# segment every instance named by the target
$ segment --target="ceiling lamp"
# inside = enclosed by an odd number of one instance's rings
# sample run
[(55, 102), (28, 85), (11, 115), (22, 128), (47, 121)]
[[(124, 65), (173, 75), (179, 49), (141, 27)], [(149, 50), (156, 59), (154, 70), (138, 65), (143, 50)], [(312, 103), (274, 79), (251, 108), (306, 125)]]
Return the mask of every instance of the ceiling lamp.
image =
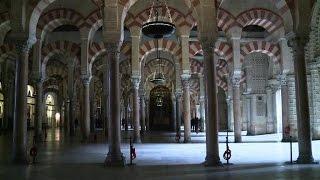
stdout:
[[(153, 2), (150, 9), (149, 17), (147, 21), (142, 27), (142, 33), (146, 36), (151, 38), (158, 39), (171, 36), (171, 35), (175, 33), (176, 28), (174, 24), (172, 22), (172, 18), (170, 12), (170, 11), (165, 0), (155, 0), (157, 1), (153, 1)], [(166, 13), (164, 17), (159, 17), (159, 7), (165, 7), (166, 9)]]
[(166, 81), (165, 76), (162, 71), (162, 67), (163, 67), (162, 63), (162, 59), (160, 57), (160, 53), (158, 47), (158, 39), (156, 42), (156, 50), (157, 56), (156, 60), (158, 63), (158, 73), (157, 70), (154, 72), (153, 78), (149, 81), (155, 84), (156, 85), (165, 85)]

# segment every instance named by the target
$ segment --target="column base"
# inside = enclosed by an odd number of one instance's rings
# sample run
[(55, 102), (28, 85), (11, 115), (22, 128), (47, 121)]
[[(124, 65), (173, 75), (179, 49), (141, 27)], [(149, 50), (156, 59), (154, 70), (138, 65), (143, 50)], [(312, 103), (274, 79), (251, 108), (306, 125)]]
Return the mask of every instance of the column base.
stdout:
[(136, 137), (133, 139), (133, 143), (140, 144), (141, 142), (142, 144), (141, 139), (140, 137)]
[(238, 143), (242, 143), (242, 139), (241, 136), (239, 137), (235, 137), (235, 141), (233, 142)]
[(24, 155), (18, 154), (20, 155), (15, 155), (13, 158), (13, 163), (16, 164), (26, 165), (29, 164), (29, 160), (26, 155)]
[(191, 141), (191, 137), (185, 137), (184, 139), (184, 143), (190, 143)]
[(204, 165), (207, 166), (222, 166), (222, 162), (220, 160), (219, 156), (207, 155), (205, 159)]
[(105, 160), (104, 165), (110, 167), (125, 167), (126, 163), (126, 159), (125, 158), (122, 154), (123, 153), (119, 154), (116, 154), (116, 155), (108, 153), (108, 154)]
[(316, 164), (316, 163), (313, 158), (312, 155), (299, 155), (299, 157), (297, 159), (296, 163), (299, 164)]

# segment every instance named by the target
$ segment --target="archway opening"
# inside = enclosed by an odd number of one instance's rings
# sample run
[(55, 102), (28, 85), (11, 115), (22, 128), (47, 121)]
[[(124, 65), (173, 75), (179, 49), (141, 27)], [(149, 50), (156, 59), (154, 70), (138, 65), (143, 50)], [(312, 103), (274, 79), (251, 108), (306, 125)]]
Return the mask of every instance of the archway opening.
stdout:
[(151, 90), (150, 95), (150, 111), (149, 118), (150, 120), (149, 125), (151, 130), (162, 131), (174, 131), (173, 126), (174, 121), (173, 121), (171, 113), (172, 113), (172, 108), (171, 93), (169, 89), (167, 87), (163, 86), (156, 86)]

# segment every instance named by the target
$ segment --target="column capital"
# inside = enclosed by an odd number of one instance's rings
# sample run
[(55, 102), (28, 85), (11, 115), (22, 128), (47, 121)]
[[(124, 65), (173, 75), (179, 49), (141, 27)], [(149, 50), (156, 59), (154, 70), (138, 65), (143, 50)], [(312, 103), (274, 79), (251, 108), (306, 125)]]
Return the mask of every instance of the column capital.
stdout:
[(137, 90), (139, 89), (140, 81), (141, 81), (141, 77), (139, 76), (133, 76), (132, 75), (131, 80), (133, 87), (134, 88)]
[(177, 99), (181, 98), (182, 94), (182, 91), (180, 90), (176, 90), (175, 94), (176, 98)]
[(92, 78), (92, 76), (84, 75), (82, 77), (81, 75), (81, 80), (82, 80), (84, 85), (87, 86), (89, 86)]
[(119, 43), (113, 42), (106, 42), (108, 43), (104, 43), (107, 50), (107, 52), (112, 53), (119, 53)]
[(202, 48), (204, 52), (209, 52), (213, 50), (215, 46), (215, 42), (210, 41), (205, 39), (201, 40), (201, 42)]
[(233, 87), (235, 87), (239, 88), (240, 87), (241, 79), (241, 72), (234, 72), (234, 73), (231, 80), (232, 82)]
[(285, 74), (280, 74), (282, 75), (277, 76), (278, 81), (280, 81), (280, 85), (283, 86), (287, 86), (287, 75)]
[(182, 84), (184, 88), (188, 87), (190, 82), (191, 75), (189, 74), (182, 74), (181, 77)]
[(30, 50), (32, 45), (31, 45), (29, 41), (24, 39), (15, 39), (14, 41), (15, 47), (18, 53), (29, 53)]
[(304, 48), (308, 42), (309, 41), (309, 37), (308, 36), (298, 35), (293, 35), (293, 36), (289, 38), (288, 42), (288, 46), (293, 48), (294, 51), (301, 49), (299, 48)]

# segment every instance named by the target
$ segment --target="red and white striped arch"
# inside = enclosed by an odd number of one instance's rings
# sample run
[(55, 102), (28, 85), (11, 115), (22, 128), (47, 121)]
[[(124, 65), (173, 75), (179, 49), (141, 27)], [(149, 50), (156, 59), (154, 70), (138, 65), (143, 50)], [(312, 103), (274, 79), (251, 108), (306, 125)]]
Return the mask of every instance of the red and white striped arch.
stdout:
[(238, 15), (236, 19), (237, 23), (241, 25), (241, 27), (244, 27), (250, 25), (257, 25), (262, 27), (268, 31), (270, 33), (272, 33), (284, 26), (283, 20), (282, 17), (269, 10), (257, 8), (253, 9), (251, 9), (244, 12)]
[[(93, 43), (90, 45), (88, 53), (89, 53), (88, 61), (90, 61), (87, 63), (92, 64), (94, 62), (97, 57), (101, 55), (106, 53), (107, 52), (107, 48), (105, 44), (102, 42), (98, 43)], [(124, 54), (126, 60), (127, 59), (130, 57), (131, 53), (131, 44), (129, 43), (124, 43), (121, 47), (120, 51), (123, 56)]]
[[(158, 41), (158, 46), (159, 50), (167, 51), (173, 54), (176, 58), (177, 61), (178, 59), (180, 63), (181, 59), (181, 47), (175, 42), (170, 40), (160, 39)], [(151, 52), (156, 50), (156, 41), (158, 40), (150, 40), (152, 41), (147, 41), (143, 43), (140, 47), (140, 61), (141, 61)]]
[(94, 35), (99, 28), (102, 27), (103, 23), (102, 19), (102, 15), (100, 10), (97, 10), (93, 12), (86, 18), (86, 26), (89, 30), (90, 28), (88, 38), (91, 41), (94, 36)]
[(43, 39), (46, 33), (47, 32), (51, 32), (56, 28), (63, 25), (73, 25), (79, 28), (79, 30), (83, 28), (85, 25), (85, 20), (83, 16), (79, 13), (74, 10), (70, 9), (62, 8), (60, 9), (54, 9), (42, 15), (41, 16), (38, 23), (37, 28), (37, 37)]
[[(195, 20), (191, 13), (189, 13), (185, 15), (179, 11), (171, 7), (167, 7), (169, 8), (173, 23), (178, 27), (181, 27), (186, 26), (190, 27), (194, 26), (196, 21)], [(130, 13), (128, 13), (128, 14), (125, 21), (125, 25), (130, 29), (130, 27), (136, 26), (140, 27), (148, 20), (150, 12), (150, 8), (146, 9), (143, 10), (143, 11), (139, 13), (135, 16)], [(159, 16), (161, 16), (165, 17), (166, 15), (166, 7), (162, 6), (157, 6), (159, 7), (156, 7), (160, 13)]]
[(256, 52), (260, 52), (266, 54), (271, 57), (273, 57), (273, 60), (275, 64), (277, 64), (281, 62), (281, 50), (279, 46), (279, 44), (273, 44), (269, 42), (263, 41), (254, 41), (241, 45), (241, 49), (240, 51), (241, 55), (240, 60), (242, 64), (244, 61), (245, 56), (251, 53)]
[(203, 74), (204, 70), (203, 62), (201, 62), (197, 60), (190, 58), (190, 69), (192, 74)]
[(61, 54), (66, 54), (70, 57), (74, 57), (74, 58), (79, 60), (80, 52), (80, 47), (78, 44), (68, 41), (58, 41), (45, 45), (42, 49), (42, 63), (43, 67), (45, 67), (47, 63), (47, 62), (54, 54), (58, 54), (63, 53)]
[(221, 29), (222, 29), (223, 32), (227, 32), (230, 28), (238, 24), (237, 23), (237, 22), (235, 17), (230, 13), (224, 9), (223, 8), (219, 8), (218, 10), (217, 17), (217, 26)]
[(225, 77), (224, 79), (224, 76), (228, 74), (229, 74), (228, 65), (227, 61), (223, 59), (219, 59), (216, 66), (217, 72), (217, 86), (221, 87), (223, 90), (227, 91), (228, 89), (228, 83)]
[[(215, 53), (219, 55), (224, 57), (228, 64), (232, 63), (232, 59), (233, 55), (232, 47), (227, 43), (225, 42), (217, 41), (217, 43), (215, 45), (215, 50), (214, 48)], [(191, 58), (195, 56), (195, 55), (199, 53), (203, 54), (202, 46), (201, 46), (200, 42), (196, 41), (198, 42), (194, 42), (190, 43), (189, 50), (189, 55)]]

